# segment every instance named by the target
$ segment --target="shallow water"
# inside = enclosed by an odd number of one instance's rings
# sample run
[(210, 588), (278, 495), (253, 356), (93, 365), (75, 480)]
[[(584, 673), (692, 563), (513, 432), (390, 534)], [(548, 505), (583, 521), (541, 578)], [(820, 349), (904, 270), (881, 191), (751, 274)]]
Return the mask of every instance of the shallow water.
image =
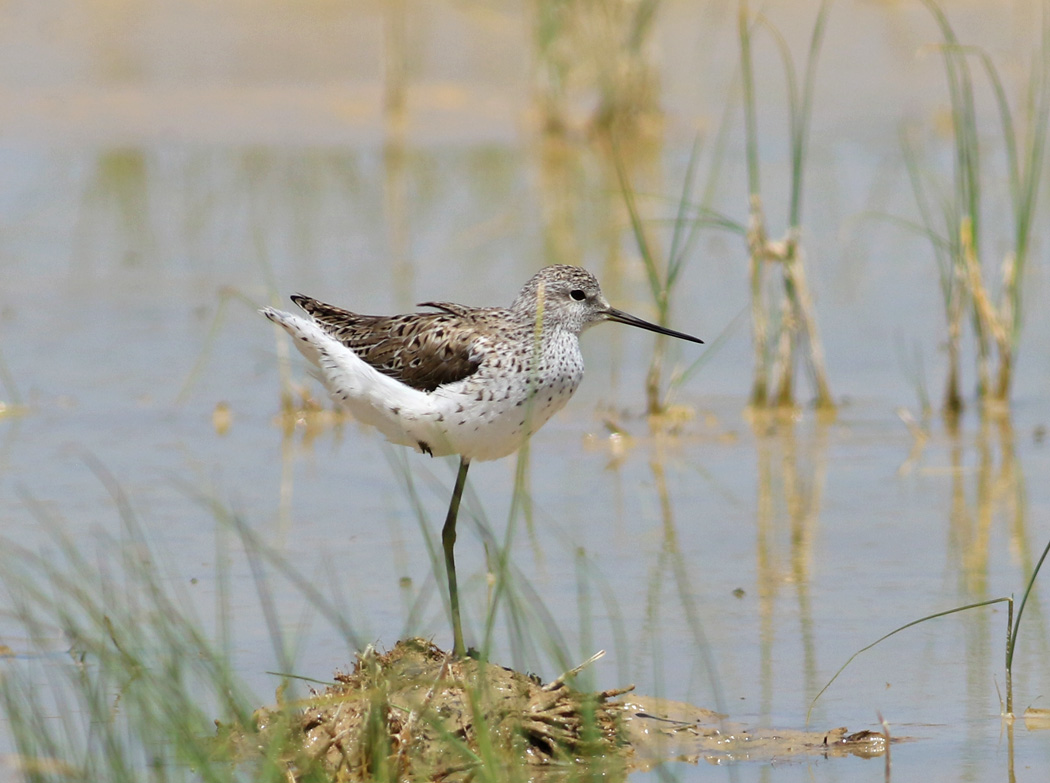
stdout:
[[(103, 560), (99, 530), (120, 537), (117, 509), (83, 455), (92, 454), (118, 479), (172, 577), (206, 616), (215, 606), (216, 570), (229, 573), (236, 657), (243, 677), (269, 702), (277, 667), (249, 568), (237, 551), (221, 558), (216, 518), (193, 494), (217, 498), (345, 607), (360, 640), (388, 645), (410, 633), (451, 641), (406, 483), (411, 476), (436, 535), (455, 466), (394, 449), (352, 423), (286, 436), (277, 420), (280, 385), (276, 336), (253, 306), (297, 290), (370, 313), (402, 310), (423, 299), (505, 304), (537, 266), (558, 260), (584, 264), (599, 275), (613, 304), (650, 318), (653, 312), (611, 168), (582, 128), (596, 97), (585, 88), (570, 96), (566, 139), (540, 143), (526, 13), (513, 3), (437, 6), (405, 21), (407, 75), (402, 122), (383, 117), (385, 39), (398, 29), (379, 4), (196, 8), (154, 0), (128, 13), (58, 1), (5, 10), (0, 32), (0, 358), (13, 383), (0, 385), (0, 398), (26, 410), (0, 418), (0, 503), (5, 535), (41, 548), (49, 542), (27, 495), (61, 519), (61, 532)], [(971, 410), (955, 435), (933, 418), (922, 449), (896, 413), (901, 406), (918, 416), (920, 385), (937, 402), (942, 389), (944, 328), (935, 268), (927, 244), (867, 212), (916, 216), (897, 139), (903, 121), (923, 127), (929, 167), (945, 173), (949, 147), (939, 129), (947, 104), (934, 27), (917, 4), (853, 3), (834, 7), (818, 79), (804, 236), (838, 416), (824, 423), (803, 407), (795, 419), (754, 423), (744, 415), (751, 365), (746, 309), (744, 243), (732, 234), (703, 233), (676, 291), (672, 326), (721, 343), (675, 398), (694, 413), (676, 437), (653, 436), (641, 415), (652, 336), (607, 324), (583, 336), (588, 378), (568, 407), (531, 441), (531, 524), (515, 523), (513, 562), (550, 615), (529, 645), (512, 640), (504, 614), (496, 627), (494, 658), (553, 677), (561, 672), (543, 649), (547, 633), (563, 641), (575, 663), (608, 648), (590, 673), (599, 688), (636, 683), (640, 692), (724, 710), (738, 723), (802, 728), (811, 699), (853, 652), (900, 625), (939, 610), (1021, 592), (1050, 534), (1047, 427), (1050, 333), (1040, 259), (1025, 282), (1027, 309), (1011, 426), (982, 425)], [(812, 725), (876, 729), (880, 713), (895, 734), (917, 739), (893, 748), (894, 780), (1043, 780), (1050, 761), (1045, 734), (1000, 723), (1006, 612), (998, 605), (913, 627), (858, 658), (816, 705)], [(631, 169), (653, 215), (672, 215), (696, 128), (712, 137), (724, 110), (737, 54), (733, 5), (670, 3), (660, 6), (652, 46), (665, 122)], [(949, 12), (961, 40), (978, 42), (1011, 71), (1037, 17), (1035, 4), (955, 3)], [(837, 759), (665, 768), (684, 780), (719, 774), (731, 780), (883, 780), (882, 760)], [(787, 154), (780, 69), (767, 39), (756, 53), (764, 115), (763, 180), (773, 224), (783, 216)], [(351, 658), (347, 644), (292, 591), (277, 593), (284, 630), (299, 635), (296, 672), (322, 679)], [(1049, 638), (1040, 586), (1025, 612), (1014, 670), (1015, 707), (1045, 706)], [(515, 459), (473, 466), (467, 509), (503, 541), (514, 482)], [(488, 590), (478, 525), (463, 520), (458, 553), (469, 639), (480, 639)], [(737, 107), (714, 203), (742, 221), (745, 178)], [(767, 10), (801, 58), (815, 8), (797, 3)], [(20, 655), (3, 666), (30, 666), (24, 633), (0, 607), (0, 640)], [(989, 162), (988, 210), (1000, 218), (1004, 186)], [(702, 351), (686, 344), (670, 348), (684, 365)], [(232, 412), (228, 431), (212, 422), (220, 402)], [(609, 438), (608, 420), (630, 434), (626, 448)], [(1007, 236), (990, 233), (987, 247), (1001, 252)]]

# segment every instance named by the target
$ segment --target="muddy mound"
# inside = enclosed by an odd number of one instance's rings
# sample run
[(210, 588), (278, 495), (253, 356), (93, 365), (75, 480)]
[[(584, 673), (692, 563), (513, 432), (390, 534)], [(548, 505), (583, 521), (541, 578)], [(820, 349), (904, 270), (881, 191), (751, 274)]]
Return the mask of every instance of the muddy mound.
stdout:
[(335, 683), (302, 702), (256, 713), (258, 749), (268, 746), (267, 735), (282, 734), (283, 758), (290, 782), (315, 778), (313, 772), (340, 783), (377, 780), (469, 780), (483, 765), (487, 771), (503, 770), (502, 779), (544, 780), (577, 769), (621, 780), (630, 772), (670, 760), (719, 763), (747, 760), (771, 760), (800, 755), (879, 755), (886, 750), (882, 734), (862, 731), (851, 735), (844, 729), (817, 732), (753, 730), (728, 723), (723, 715), (682, 703), (644, 697), (621, 698), (634, 687), (593, 693), (580, 692), (566, 683), (573, 671), (545, 685), (538, 678), (470, 658), (457, 659), (423, 639), (408, 639), (382, 654), (370, 649), (360, 656), (351, 673), (337, 674)]
[(385, 655), (370, 650), (361, 656), (351, 673), (336, 675), (336, 683), (311, 698), (299, 721), (303, 753), (320, 764), (337, 781), (384, 779), (464, 780), (478, 764), (561, 768), (581, 760), (596, 760), (623, 768), (628, 749), (622, 730), (622, 706), (611, 699), (631, 689), (583, 694), (560, 679), (545, 685), (536, 678), (469, 658), (458, 660), (423, 639), (400, 641)]

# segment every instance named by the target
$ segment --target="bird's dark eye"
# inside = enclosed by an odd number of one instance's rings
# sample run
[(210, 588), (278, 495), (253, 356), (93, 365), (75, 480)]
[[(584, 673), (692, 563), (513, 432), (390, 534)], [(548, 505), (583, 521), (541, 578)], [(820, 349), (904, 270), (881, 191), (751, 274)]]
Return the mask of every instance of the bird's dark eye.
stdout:
[(570, 291), (571, 298), (577, 301), (583, 301), (586, 297), (585, 291), (578, 289)]

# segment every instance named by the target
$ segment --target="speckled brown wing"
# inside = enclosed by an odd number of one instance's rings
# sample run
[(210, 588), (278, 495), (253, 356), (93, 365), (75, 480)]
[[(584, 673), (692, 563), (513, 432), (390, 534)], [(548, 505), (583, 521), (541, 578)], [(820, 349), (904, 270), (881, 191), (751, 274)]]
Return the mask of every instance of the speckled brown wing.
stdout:
[(290, 298), (306, 312), (331, 336), (347, 347), (375, 369), (411, 387), (429, 392), (442, 385), (464, 379), (476, 372), (482, 362), (475, 345), (478, 335), (486, 330), (473, 316), (474, 309), (448, 303), (424, 303), (420, 306), (436, 307), (442, 312), (381, 316), (360, 315), (298, 294)]

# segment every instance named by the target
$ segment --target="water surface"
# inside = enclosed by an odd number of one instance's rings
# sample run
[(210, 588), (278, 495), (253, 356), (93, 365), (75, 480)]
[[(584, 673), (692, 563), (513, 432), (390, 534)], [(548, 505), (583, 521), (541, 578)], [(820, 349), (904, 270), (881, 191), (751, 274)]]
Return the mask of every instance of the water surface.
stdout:
[[(250, 572), (237, 547), (218, 557), (219, 523), (195, 493), (219, 500), (345, 608), (360, 639), (388, 646), (408, 633), (451, 642), (407, 482), (419, 492), (432, 536), (442, 520), (455, 465), (394, 449), (352, 422), (287, 433), (278, 422), (281, 348), (254, 306), (299, 291), (369, 313), (403, 310), (422, 300), (509, 304), (523, 281), (545, 262), (581, 263), (599, 275), (613, 304), (649, 318), (654, 312), (611, 164), (587, 124), (599, 93), (586, 87), (586, 63), (571, 81), (562, 137), (539, 133), (543, 64), (527, 10), (513, 3), (435, 6), (401, 19), (378, 3), (198, 7), (155, 1), (115, 8), (56, 2), (4, 9), (0, 71), (0, 352), (9, 378), (0, 398), (25, 410), (0, 419), (0, 502), (5, 534), (33, 547), (51, 546), (27, 496), (61, 519), (61, 532), (104, 561), (103, 531), (120, 539), (118, 510), (89, 463), (94, 457), (114, 475), (165, 561), (167, 577), (211, 618), (218, 571), (229, 574), (236, 658), (241, 675), (269, 702), (277, 666)], [(803, 234), (838, 416), (825, 422), (803, 404), (795, 417), (759, 421), (745, 414), (751, 367), (747, 306), (745, 246), (735, 234), (704, 232), (674, 293), (673, 326), (720, 344), (674, 399), (692, 413), (675, 436), (653, 434), (641, 413), (652, 336), (607, 324), (583, 336), (588, 375), (576, 398), (533, 439), (529, 459), (532, 518), (515, 522), (513, 563), (544, 605), (530, 644), (514, 638), (504, 616), (496, 626), (494, 657), (552, 678), (560, 673), (545, 649), (551, 635), (580, 662), (602, 647), (610, 654), (590, 672), (598, 688), (636, 683), (639, 691), (724, 710), (737, 722), (801, 728), (812, 698), (853, 652), (894, 628), (929, 613), (1022, 591), (1050, 532), (1046, 415), (1050, 341), (1041, 258), (1024, 281), (1027, 309), (1012, 417), (1001, 425), (968, 412), (954, 433), (932, 418), (922, 449), (896, 412), (903, 406), (918, 418), (923, 390), (937, 404), (943, 383), (943, 312), (929, 245), (871, 213), (917, 216), (897, 138), (902, 125), (917, 127), (930, 173), (947, 176), (950, 149), (942, 128), (947, 105), (935, 28), (919, 4), (848, 3), (834, 8), (820, 65)], [(893, 748), (895, 780), (1042, 780), (1050, 760), (1044, 735), (1000, 723), (1006, 614), (1000, 605), (914, 627), (862, 656), (817, 703), (813, 724), (877, 729), (880, 714), (895, 733), (918, 739)], [(714, 163), (713, 137), (734, 94), (735, 8), (729, 4), (662, 4), (645, 54), (662, 114), (629, 168), (661, 248), (695, 134), (704, 136), (703, 173)], [(474, 465), (458, 553), (469, 638), (479, 639), (488, 595), (484, 549), (475, 518), (504, 540), (516, 460)], [(949, 12), (961, 40), (978, 42), (1001, 64), (1016, 97), (1037, 4), (952, 3)], [(755, 53), (762, 99), (764, 188), (773, 225), (784, 218), (788, 166), (781, 65), (767, 38)], [(883, 780), (880, 759), (668, 767), (680, 779)], [(297, 636), (296, 671), (324, 679), (353, 652), (294, 589), (276, 591), (284, 630)], [(1014, 665), (1015, 708), (1045, 706), (1048, 638), (1040, 587), (1027, 609)], [(734, 106), (713, 203), (743, 221), (746, 189), (739, 107)], [(805, 55), (814, 3), (767, 9), (798, 57)], [(32, 657), (23, 630), (0, 608), (0, 639), (18, 654), (4, 668), (30, 667), (45, 686), (49, 664)], [(992, 216), (1001, 215), (1005, 183), (991, 153), (986, 198)], [(702, 351), (676, 344), (671, 357), (685, 365)], [(988, 253), (1002, 252), (1009, 237), (990, 231)], [(989, 104), (982, 104), (992, 151), (997, 129)], [(298, 359), (292, 376), (321, 396)], [(221, 403), (233, 418), (228, 430), (212, 421)], [(610, 438), (610, 421), (628, 434), (627, 445)]]

